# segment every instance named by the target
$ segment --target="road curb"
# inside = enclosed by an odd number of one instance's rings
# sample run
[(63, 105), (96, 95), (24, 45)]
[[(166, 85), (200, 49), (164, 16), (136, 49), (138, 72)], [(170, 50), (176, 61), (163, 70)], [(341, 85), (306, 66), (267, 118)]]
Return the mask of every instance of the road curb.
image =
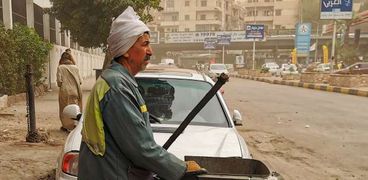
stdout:
[(240, 75), (236, 74), (238, 75), (229, 75), (232, 77), (238, 78), (247, 79), (264, 82), (272, 84), (277, 84), (291, 86), (300, 87), (305, 88), (318, 90), (332, 92), (347, 94), (359, 96), (368, 97), (368, 91), (351, 88), (338, 87), (334, 86), (325, 85), (310, 83), (295, 82), (282, 80), (272, 80), (260, 77), (256, 77), (244, 75)]

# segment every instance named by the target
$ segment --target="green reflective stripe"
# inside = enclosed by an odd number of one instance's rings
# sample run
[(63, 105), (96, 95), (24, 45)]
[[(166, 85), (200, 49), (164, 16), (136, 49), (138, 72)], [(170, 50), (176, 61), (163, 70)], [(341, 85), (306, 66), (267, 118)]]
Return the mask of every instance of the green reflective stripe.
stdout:
[(96, 82), (96, 83), (92, 90), (87, 103), (86, 108), (83, 124), (82, 135), (83, 141), (87, 144), (89, 148), (95, 155), (99, 155), (103, 156), (105, 152), (105, 139), (103, 123), (102, 115), (99, 103), (103, 98), (105, 94), (110, 88), (106, 81), (100, 77)]

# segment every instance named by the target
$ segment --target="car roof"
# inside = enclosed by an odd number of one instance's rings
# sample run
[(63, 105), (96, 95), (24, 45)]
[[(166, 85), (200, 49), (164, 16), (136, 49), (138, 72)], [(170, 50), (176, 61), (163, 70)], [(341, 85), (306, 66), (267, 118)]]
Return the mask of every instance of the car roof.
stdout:
[(203, 73), (194, 70), (188, 69), (178, 68), (174, 66), (171, 67), (166, 65), (149, 64), (145, 70), (137, 74), (136, 77), (141, 78), (147, 77), (153, 78), (151, 77), (166, 78), (184, 79), (202, 81), (211, 82), (211, 79), (208, 77)]

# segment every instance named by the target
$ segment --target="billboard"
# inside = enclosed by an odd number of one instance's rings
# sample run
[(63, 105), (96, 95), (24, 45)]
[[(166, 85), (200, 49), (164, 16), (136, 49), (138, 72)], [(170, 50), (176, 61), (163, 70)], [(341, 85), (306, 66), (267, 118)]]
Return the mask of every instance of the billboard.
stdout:
[(295, 45), (297, 52), (297, 56), (308, 56), (309, 54), (310, 48), (311, 32), (312, 26), (311, 28), (311, 23), (298, 23), (296, 27), (296, 32)]
[(215, 49), (216, 47), (217, 42), (217, 38), (213, 38), (207, 37), (208, 38), (204, 38), (204, 49)]
[(250, 25), (245, 25), (245, 38), (248, 39), (264, 39), (264, 25), (258, 24), (252, 24)]
[(217, 44), (222, 45), (229, 45), (231, 41), (231, 35), (228, 35), (225, 34), (221, 35), (217, 35)]
[(320, 15), (320, 19), (352, 19), (352, 12), (353, 0), (321, 0), (321, 6), (320, 4), (321, 10)]

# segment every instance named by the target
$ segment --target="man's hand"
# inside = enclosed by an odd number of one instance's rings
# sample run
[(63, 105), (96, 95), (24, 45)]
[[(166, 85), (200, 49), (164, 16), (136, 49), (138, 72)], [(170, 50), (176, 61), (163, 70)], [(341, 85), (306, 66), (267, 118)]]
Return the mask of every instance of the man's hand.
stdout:
[(207, 170), (199, 166), (199, 164), (194, 161), (186, 161), (187, 170), (186, 171), (186, 175), (195, 175), (206, 174), (207, 172)]

